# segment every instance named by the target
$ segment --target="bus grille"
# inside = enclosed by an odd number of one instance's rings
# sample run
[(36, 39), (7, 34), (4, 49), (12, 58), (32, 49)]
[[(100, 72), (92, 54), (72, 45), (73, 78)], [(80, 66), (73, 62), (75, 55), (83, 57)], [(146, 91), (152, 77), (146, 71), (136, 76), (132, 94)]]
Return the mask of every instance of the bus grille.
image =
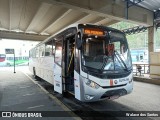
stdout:
[(124, 89), (119, 89), (115, 90), (111, 90), (104, 93), (101, 97), (101, 99), (106, 98), (108, 98), (112, 96), (122, 96), (127, 94), (127, 91)]
[(100, 86), (105, 89), (107, 88), (111, 88), (120, 87), (127, 85), (128, 84), (121, 84), (121, 85), (109, 86)]

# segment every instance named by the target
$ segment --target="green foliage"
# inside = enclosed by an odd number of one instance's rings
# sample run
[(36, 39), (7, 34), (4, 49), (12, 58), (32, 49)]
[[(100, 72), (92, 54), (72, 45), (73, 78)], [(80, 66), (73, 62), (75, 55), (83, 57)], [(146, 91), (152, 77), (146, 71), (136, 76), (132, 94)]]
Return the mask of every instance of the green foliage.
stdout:
[(108, 26), (114, 28), (121, 30), (128, 29), (126, 28), (131, 28), (137, 26), (139, 25), (137, 25), (132, 23), (121, 21), (123, 22), (119, 22), (115, 24)]
[[(128, 35), (126, 36), (129, 44), (130, 49), (148, 49), (148, 32), (146, 32), (148, 31), (136, 34)], [(110, 27), (115, 28), (121, 30), (127, 29), (130, 28), (137, 26), (138, 26), (138, 25), (122, 21), (123, 22), (119, 22), (115, 24), (111, 25), (110, 26)], [(160, 29), (157, 29), (156, 33), (155, 31), (154, 41), (154, 45), (155, 49), (160, 49)]]
[(155, 45), (155, 49), (160, 49), (160, 29), (157, 29), (155, 36), (155, 42), (154, 47)]
[(130, 49), (147, 49), (148, 45), (148, 32), (144, 32), (142, 33), (141, 33), (129, 35), (126, 36), (127, 38)]

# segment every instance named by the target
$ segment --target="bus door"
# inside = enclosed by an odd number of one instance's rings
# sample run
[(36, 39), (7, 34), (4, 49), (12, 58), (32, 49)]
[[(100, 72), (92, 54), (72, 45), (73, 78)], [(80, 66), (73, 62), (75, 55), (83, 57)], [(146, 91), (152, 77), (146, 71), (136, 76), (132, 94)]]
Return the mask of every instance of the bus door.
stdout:
[(65, 38), (64, 42), (63, 57), (63, 64), (62, 69), (63, 67), (62, 71), (63, 77), (63, 83), (65, 83), (65, 87), (64, 85), (65, 90), (72, 94), (74, 94), (74, 48), (75, 40), (75, 36), (70, 36), (72, 37)]
[(55, 51), (55, 57), (53, 69), (54, 79), (54, 91), (55, 91), (62, 94), (63, 89), (62, 82), (62, 47), (63, 43), (62, 45), (62, 40), (58, 40), (60, 41), (56, 41), (55, 44), (56, 44)]

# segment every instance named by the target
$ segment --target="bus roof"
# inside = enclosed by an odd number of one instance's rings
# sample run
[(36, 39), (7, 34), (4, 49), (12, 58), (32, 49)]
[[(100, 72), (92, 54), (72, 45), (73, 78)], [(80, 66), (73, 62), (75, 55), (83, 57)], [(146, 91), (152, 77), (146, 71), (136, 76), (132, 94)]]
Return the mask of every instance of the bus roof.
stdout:
[(75, 23), (73, 24), (72, 24), (62, 29), (56, 33), (52, 35), (43, 41), (36, 45), (36, 47), (40, 45), (54, 37), (60, 33), (68, 29), (69, 28), (73, 28), (74, 27), (78, 29), (79, 26), (83, 27), (87, 26), (85, 27), (96, 27), (106, 30), (110, 30), (118, 32), (124, 34), (123, 32), (114, 28), (109, 27), (100, 25), (96, 25), (88, 23), (86, 24), (79, 23)]

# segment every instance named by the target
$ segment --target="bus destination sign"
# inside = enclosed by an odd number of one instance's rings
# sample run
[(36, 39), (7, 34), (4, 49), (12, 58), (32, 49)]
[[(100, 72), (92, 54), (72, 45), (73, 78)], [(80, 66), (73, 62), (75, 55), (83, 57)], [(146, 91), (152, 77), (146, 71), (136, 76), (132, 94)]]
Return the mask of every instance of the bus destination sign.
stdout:
[(84, 29), (84, 34), (95, 35), (104, 35), (104, 32), (102, 30), (96, 29)]

